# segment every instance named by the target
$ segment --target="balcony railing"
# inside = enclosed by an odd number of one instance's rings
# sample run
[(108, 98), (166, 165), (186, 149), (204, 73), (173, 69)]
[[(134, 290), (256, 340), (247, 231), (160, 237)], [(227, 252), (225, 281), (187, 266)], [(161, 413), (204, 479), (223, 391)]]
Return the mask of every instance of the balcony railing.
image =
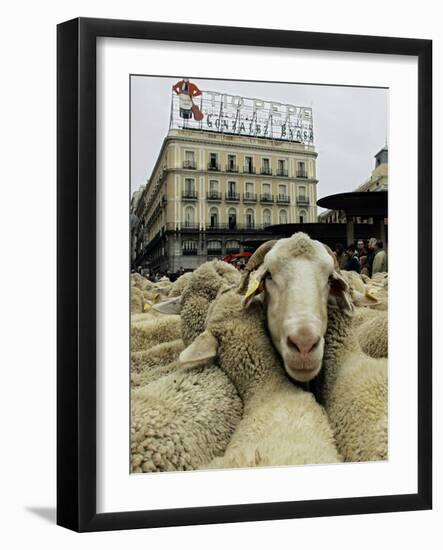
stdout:
[(182, 249), (182, 254), (185, 255), (197, 255), (197, 248), (189, 248), (185, 249)]
[(284, 169), (278, 169), (276, 173), (277, 176), (283, 177), (287, 177), (288, 175), (288, 170)]
[(308, 178), (308, 175), (306, 170), (297, 170), (296, 175), (297, 178)]
[(188, 200), (196, 200), (198, 199), (198, 195), (197, 191), (193, 190), (184, 190), (182, 193), (182, 198)]
[(220, 248), (215, 249), (215, 248), (210, 249), (208, 248), (207, 252), (208, 256), (221, 256), (222, 254), (222, 249)]
[(208, 164), (208, 171), (220, 171), (220, 165), (219, 163), (211, 162), (209, 163)]
[(206, 231), (215, 231), (213, 232), (222, 231), (231, 231), (235, 232), (244, 231), (262, 231), (266, 227), (262, 224), (250, 224), (246, 223), (244, 224), (238, 223), (234, 223), (224, 223), (214, 224), (210, 225), (210, 224), (206, 225)]
[(239, 202), (240, 198), (240, 194), (235, 192), (228, 192), (226, 193), (225, 194), (225, 199), (226, 201), (235, 202)]
[(225, 168), (226, 172), (235, 173), (236, 173), (239, 171), (238, 166), (239, 165), (233, 164), (227, 164)]
[(221, 201), (222, 196), (220, 192), (214, 191), (211, 191), (207, 192), (207, 200), (210, 201)]
[(269, 167), (262, 166), (260, 170), (260, 174), (263, 175), (272, 175), (272, 169)]
[(186, 169), (191, 169), (195, 170), (196, 168), (196, 164), (195, 160), (185, 160), (183, 163), (183, 168)]
[(185, 222), (181, 224), (181, 230), (184, 231), (188, 230), (191, 231), (198, 231), (200, 227), (198, 223), (195, 223)]
[(301, 196), (297, 196), (296, 201), (297, 204), (304, 205), (309, 205), (309, 198), (305, 196), (299, 195)]
[(273, 195), (266, 193), (260, 195), (260, 202), (265, 203), (270, 203), (274, 202), (274, 198)]
[(250, 174), (256, 174), (256, 170), (254, 166), (250, 166), (246, 165), (243, 168), (243, 173)]
[(257, 200), (257, 194), (247, 192), (243, 194), (243, 201), (246, 202), (256, 202)]
[(290, 200), (290, 197), (287, 195), (283, 194), (279, 194), (277, 197), (277, 202), (280, 203), (284, 203), (289, 204)]

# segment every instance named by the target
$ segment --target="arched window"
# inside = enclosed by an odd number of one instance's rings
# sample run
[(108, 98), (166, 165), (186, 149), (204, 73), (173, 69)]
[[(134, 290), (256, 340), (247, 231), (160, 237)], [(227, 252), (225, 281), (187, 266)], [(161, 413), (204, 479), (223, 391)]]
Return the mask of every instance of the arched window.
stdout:
[(219, 224), (219, 212), (217, 207), (211, 207), (209, 212), (210, 226), (212, 228), (217, 228)]
[(272, 221), (271, 220), (271, 211), (268, 209), (264, 209), (263, 212), (263, 224), (265, 227), (271, 225)]
[(307, 215), (306, 211), (302, 210), (299, 213), (299, 223), (306, 223), (307, 221)]
[(208, 255), (215, 255), (220, 256), (222, 253), (222, 241), (218, 240), (209, 240), (207, 244), (207, 247)]
[(182, 251), (183, 255), (197, 255), (197, 241), (193, 240), (184, 240), (182, 243)]
[(287, 224), (288, 222), (288, 220), (287, 211), (283, 209), (279, 211), (279, 223), (282, 224)]
[(255, 225), (255, 213), (253, 209), (252, 208), (248, 208), (246, 211), (246, 227), (249, 228), (253, 228)]
[(226, 242), (226, 253), (236, 253), (240, 251), (240, 242), (236, 240), (229, 240), (227, 241)]
[(237, 217), (237, 213), (235, 208), (230, 208), (228, 212), (228, 223), (229, 229), (235, 229), (236, 227)]
[(195, 211), (193, 206), (187, 206), (185, 209), (185, 227), (192, 227), (195, 223)]

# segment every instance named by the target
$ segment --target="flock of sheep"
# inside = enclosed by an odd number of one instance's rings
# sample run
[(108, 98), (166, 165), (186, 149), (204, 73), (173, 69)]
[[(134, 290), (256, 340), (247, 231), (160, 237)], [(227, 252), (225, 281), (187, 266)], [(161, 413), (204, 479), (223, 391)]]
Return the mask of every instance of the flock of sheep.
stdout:
[(191, 273), (185, 274), (175, 282), (152, 283), (138, 274), (131, 275), (131, 471), (136, 473), (199, 469), (290, 465), (385, 460), (388, 452), (387, 353), (387, 276), (383, 274), (371, 279), (339, 270), (333, 254), (324, 246), (301, 232), (289, 238), (267, 243), (252, 256), (243, 275), (230, 265), (220, 261), (207, 262)]

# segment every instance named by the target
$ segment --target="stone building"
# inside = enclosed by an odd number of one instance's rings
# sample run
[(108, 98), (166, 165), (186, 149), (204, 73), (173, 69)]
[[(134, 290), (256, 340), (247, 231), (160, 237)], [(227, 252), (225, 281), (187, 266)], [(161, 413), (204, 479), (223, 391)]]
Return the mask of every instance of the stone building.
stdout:
[[(248, 135), (225, 131), (212, 131), (202, 124), (191, 128), (188, 121), (176, 122), (171, 111), (171, 126), (164, 140), (151, 176), (131, 206), (134, 223), (132, 228), (133, 266), (148, 266), (153, 270), (193, 269), (210, 259), (244, 251), (244, 242), (270, 238), (265, 227), (276, 224), (317, 222), (317, 205), (316, 152), (312, 140), (290, 140), (252, 131)], [(212, 123), (209, 110), (206, 114), (206, 124)]]

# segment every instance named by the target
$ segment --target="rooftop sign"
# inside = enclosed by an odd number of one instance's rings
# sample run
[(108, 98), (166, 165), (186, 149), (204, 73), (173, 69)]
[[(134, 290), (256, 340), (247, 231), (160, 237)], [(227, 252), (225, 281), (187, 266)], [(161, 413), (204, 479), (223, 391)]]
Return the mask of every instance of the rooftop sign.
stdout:
[(187, 80), (183, 80), (174, 85), (172, 94), (171, 107), (170, 128), (202, 130), (212, 132), (282, 140), (307, 144), (313, 144), (313, 124), (311, 108), (273, 102), (258, 99), (232, 95), (213, 91), (199, 90), (197, 86)]

